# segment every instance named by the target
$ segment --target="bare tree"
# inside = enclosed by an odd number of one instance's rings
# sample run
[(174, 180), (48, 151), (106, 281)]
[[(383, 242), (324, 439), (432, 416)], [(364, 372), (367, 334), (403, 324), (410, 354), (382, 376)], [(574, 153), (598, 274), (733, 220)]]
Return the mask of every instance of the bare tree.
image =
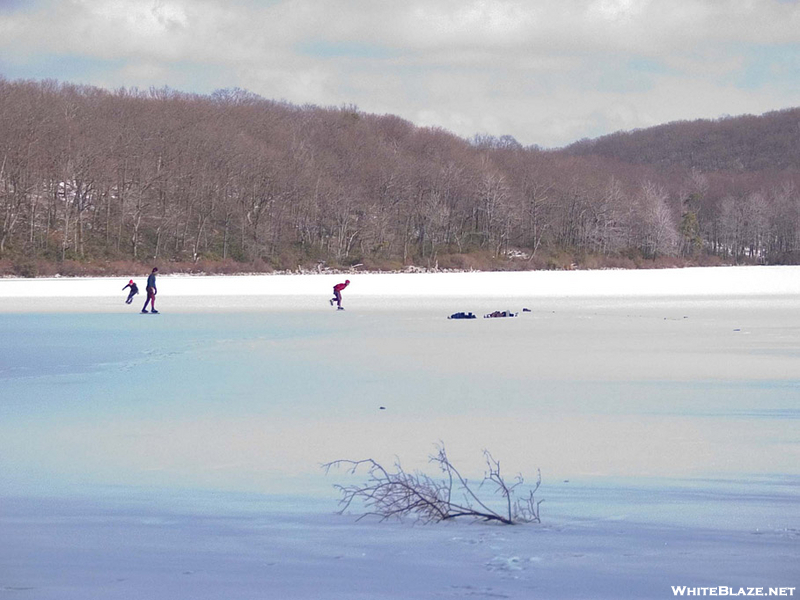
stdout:
[[(413, 515), (422, 523), (439, 522), (459, 518), (468, 518), (507, 524), (540, 522), (540, 505), (543, 501), (534, 499), (541, 482), (541, 473), (537, 471), (537, 479), (534, 485), (527, 488), (527, 494), (517, 498), (517, 492), (524, 487), (524, 478), (518, 474), (510, 484), (501, 472), (500, 464), (488, 450), (484, 450), (486, 469), (483, 480), (476, 486), (463, 476), (448, 458), (444, 445), (439, 443), (435, 454), (429, 456), (429, 462), (440, 469), (443, 477), (438, 479), (417, 471), (406, 472), (397, 459), (392, 472), (373, 459), (355, 460), (338, 460), (322, 465), (326, 472), (338, 467), (344, 467), (353, 475), (362, 469), (366, 469), (367, 481), (361, 484), (335, 486), (341, 494), (339, 514), (345, 513), (354, 503), (362, 502), (365, 512), (359, 519), (372, 515), (383, 520)], [(491, 508), (491, 502), (482, 493), (485, 487), (490, 488), (493, 495), (501, 497), (503, 508)]]
[(779, 262), (790, 261), (798, 255), (800, 236), (800, 192), (797, 187), (790, 183), (785, 184), (773, 190), (772, 195), (771, 233), (770, 254)]
[(640, 248), (646, 256), (655, 257), (659, 255), (674, 255), (678, 246), (679, 238), (678, 229), (673, 215), (668, 203), (668, 195), (666, 190), (650, 181), (645, 181), (642, 185), (637, 198), (638, 220), (639, 240)]

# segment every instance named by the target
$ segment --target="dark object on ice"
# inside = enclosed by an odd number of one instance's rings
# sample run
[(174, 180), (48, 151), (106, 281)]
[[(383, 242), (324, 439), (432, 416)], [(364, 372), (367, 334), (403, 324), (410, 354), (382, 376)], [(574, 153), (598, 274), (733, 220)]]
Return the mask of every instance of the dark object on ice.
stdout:
[(510, 311), (494, 311), (494, 312), (484, 315), (484, 318), (493, 318), (510, 317), (514, 317), (518, 314)]
[(448, 319), (474, 319), (477, 317), (471, 312), (466, 313), (464, 312), (458, 312), (449, 316)]
[(386, 410), (386, 407), (385, 406), (381, 406), (380, 405), (379, 410)]
[(532, 312), (531, 309), (527, 308), (523, 308), (522, 311), (525, 312)]

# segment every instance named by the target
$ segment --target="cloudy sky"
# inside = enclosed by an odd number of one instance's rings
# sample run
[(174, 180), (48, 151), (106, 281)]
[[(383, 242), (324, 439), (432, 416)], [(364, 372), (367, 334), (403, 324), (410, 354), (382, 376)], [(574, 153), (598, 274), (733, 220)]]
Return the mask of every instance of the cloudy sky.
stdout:
[(110, 88), (163, 86), (204, 94), (220, 88), (240, 87), (270, 98), (325, 106), (351, 104), (366, 112), (397, 114), (419, 125), (440, 126), (466, 138), (476, 133), (514, 136), (522, 143), (556, 148), (581, 138), (684, 119), (711, 118), (800, 106), (800, 0), (0, 0), (0, 74), (8, 79), (55, 79)]

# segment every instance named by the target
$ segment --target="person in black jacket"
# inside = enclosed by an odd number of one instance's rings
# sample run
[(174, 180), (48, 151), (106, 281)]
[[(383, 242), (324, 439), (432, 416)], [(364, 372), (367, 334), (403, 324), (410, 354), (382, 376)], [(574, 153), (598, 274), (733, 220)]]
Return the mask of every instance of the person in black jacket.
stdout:
[(138, 287), (135, 282), (131, 279), (127, 285), (122, 288), (123, 292), (126, 288), (130, 288), (129, 294), (125, 302), (127, 304), (131, 304), (133, 297), (139, 293)]
[(154, 267), (147, 280), (146, 288), (147, 296), (144, 306), (141, 312), (144, 313), (148, 313), (147, 308), (149, 302), (152, 314), (158, 314), (158, 312), (155, 308), (155, 300), (157, 292), (156, 285), (156, 275), (159, 269)]

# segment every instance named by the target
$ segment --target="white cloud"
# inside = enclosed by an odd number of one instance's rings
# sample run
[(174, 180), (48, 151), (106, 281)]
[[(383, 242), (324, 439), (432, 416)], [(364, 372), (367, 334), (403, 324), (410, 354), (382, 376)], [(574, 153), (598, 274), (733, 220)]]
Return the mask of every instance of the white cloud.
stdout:
[(101, 85), (189, 85), (203, 93), (218, 87), (243, 87), (268, 97), (322, 105), (354, 103), (363, 110), (394, 113), (423, 125), (440, 125), (466, 137), (478, 131), (513, 135), (523, 142), (553, 146), (620, 128), (642, 127), (664, 121), (763, 111), (800, 104), (797, 72), (800, 58), (800, 3), (773, 0), (536, 0), (410, 0), (402, 4), (385, 0), (274, 0), (42, 0), (29, 5), (18, 4), (0, 15), (0, 67), (15, 77), (30, 71), (62, 79), (57, 65), (76, 59), (92, 66), (80, 82)]
[(186, 28), (188, 24), (186, 12), (179, 4), (162, 1), (157, 1), (150, 3), (139, 2), (135, 0), (106, 0), (99, 2), (88, 0), (84, 0), (80, 3), (85, 6), (90, 18), (112, 25), (117, 24), (122, 25), (124, 33), (137, 37), (152, 37)]

